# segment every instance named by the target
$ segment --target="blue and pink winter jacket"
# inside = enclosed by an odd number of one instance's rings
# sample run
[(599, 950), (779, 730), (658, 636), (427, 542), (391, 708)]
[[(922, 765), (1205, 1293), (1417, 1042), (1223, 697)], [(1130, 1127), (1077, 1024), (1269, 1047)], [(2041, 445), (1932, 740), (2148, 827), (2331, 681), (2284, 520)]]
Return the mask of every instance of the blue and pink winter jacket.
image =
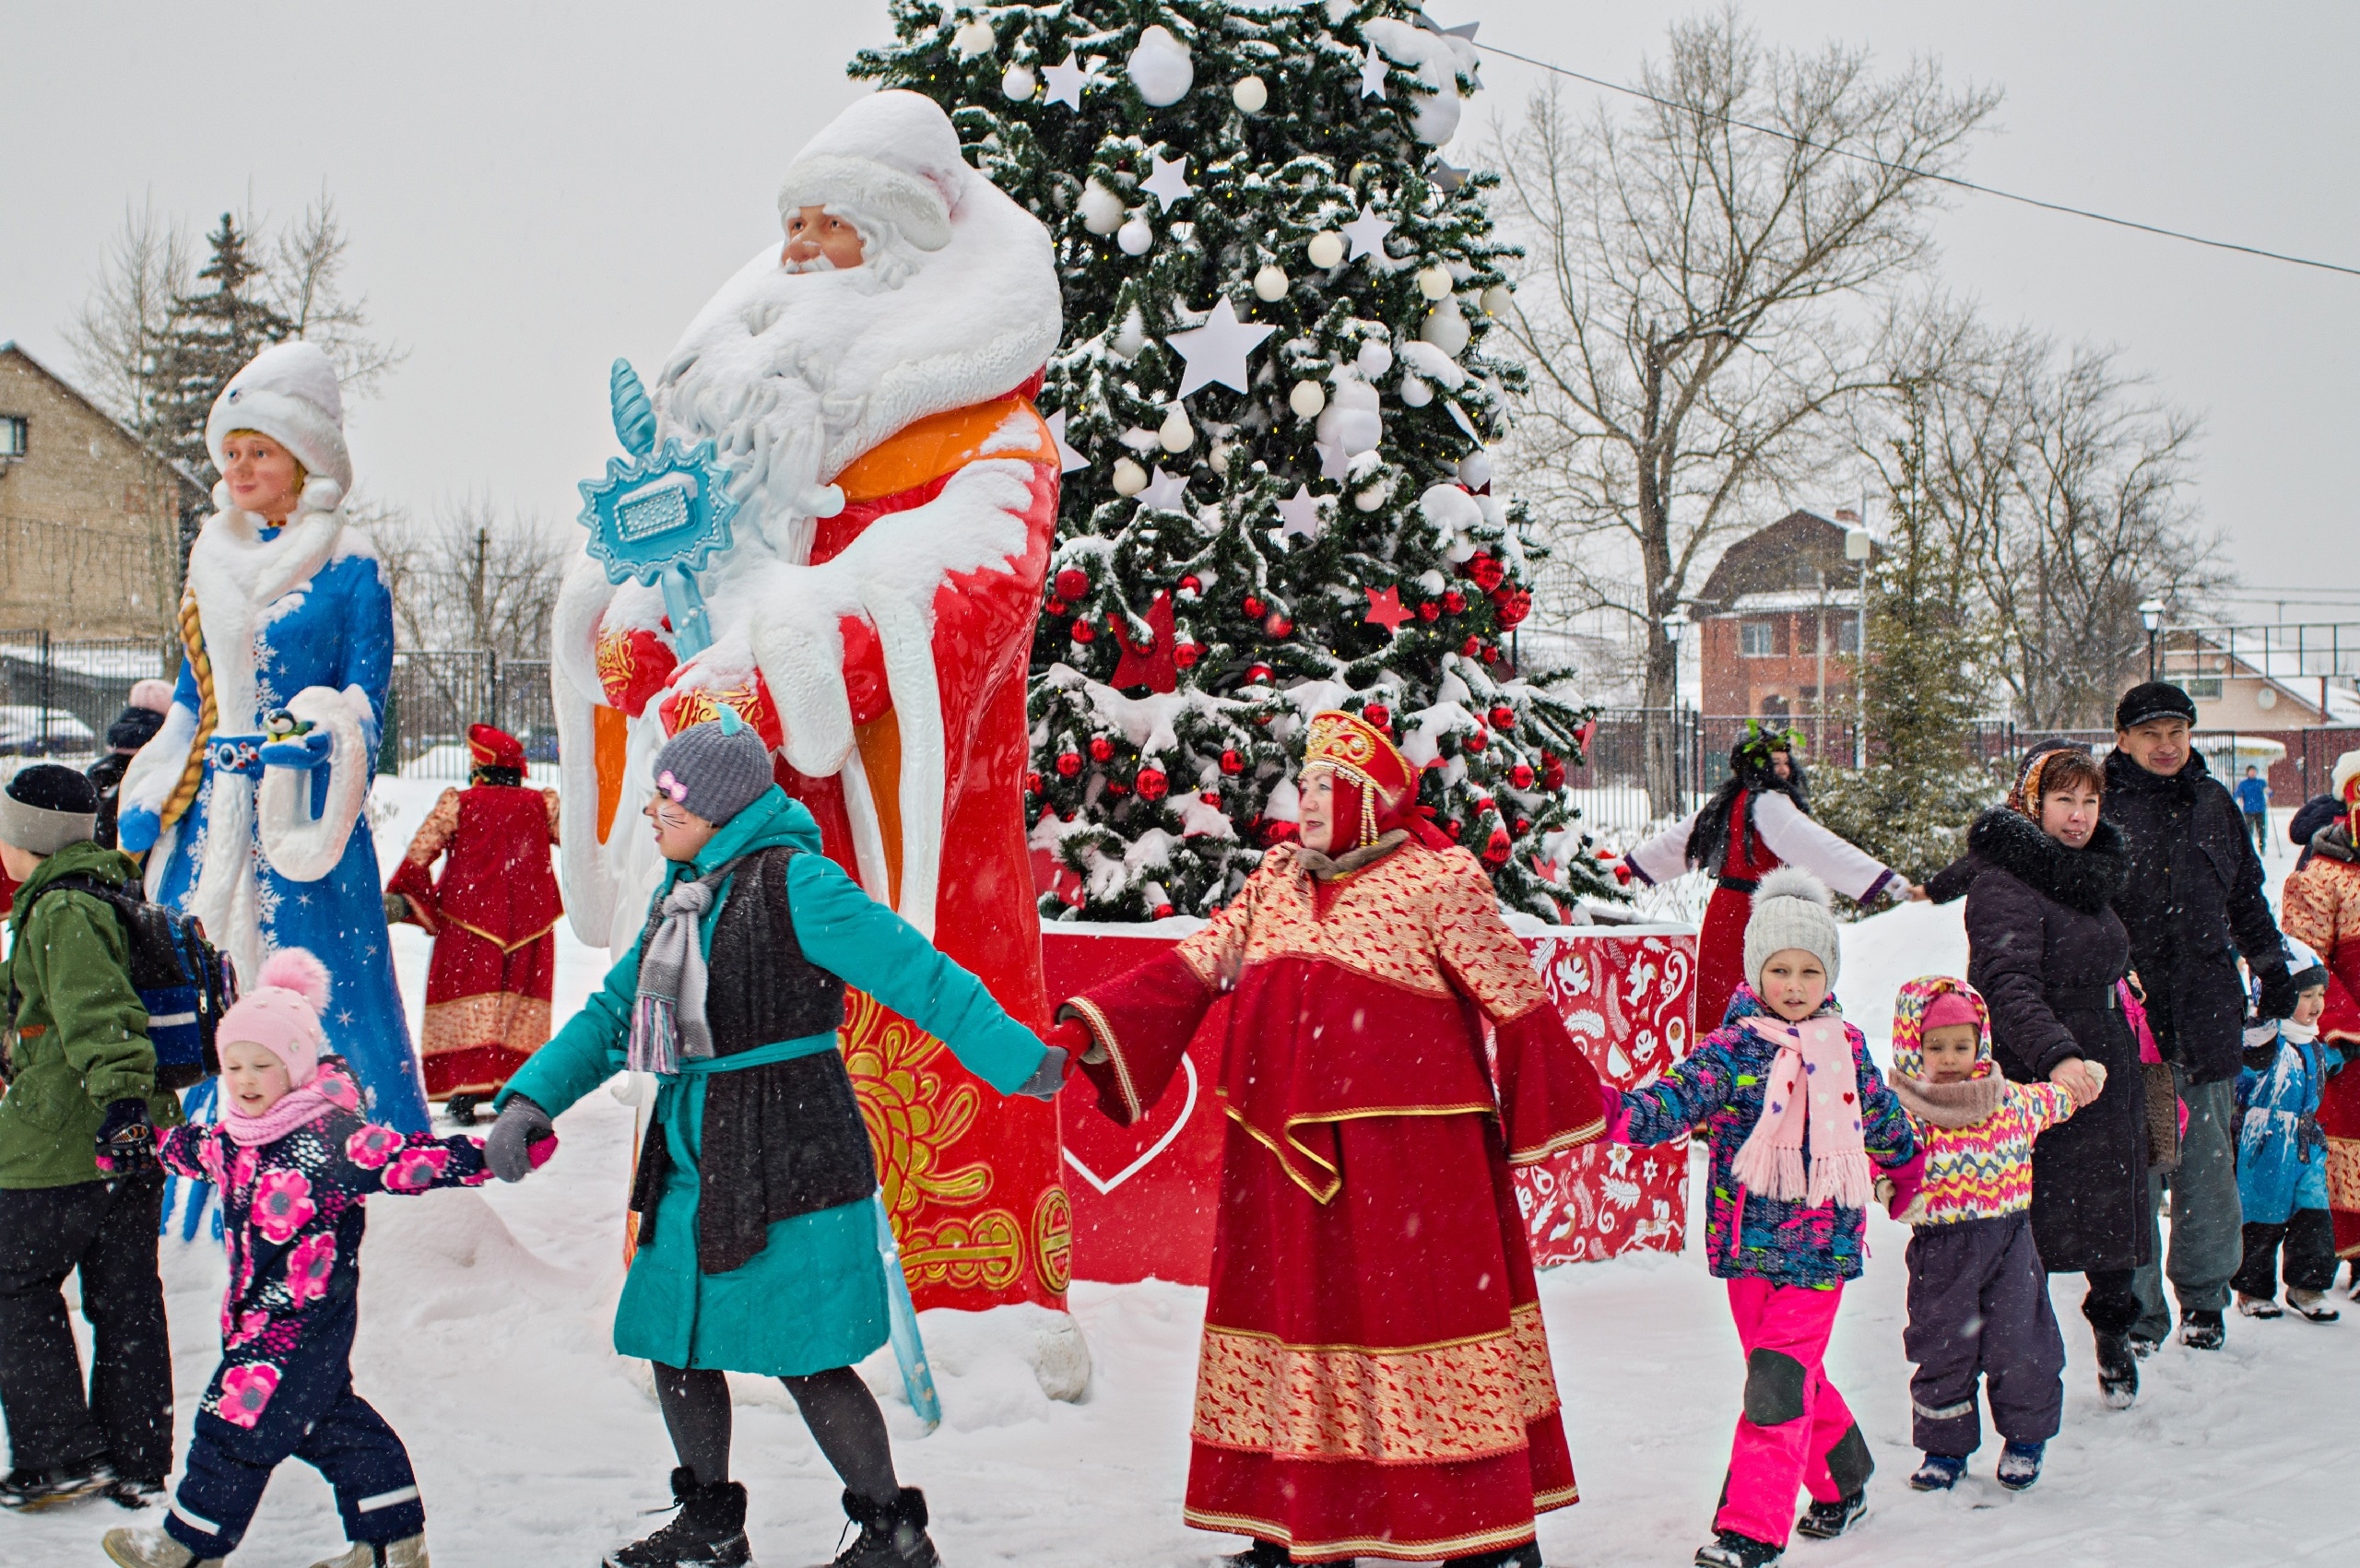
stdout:
[[(1863, 1209), (1832, 1203), (1815, 1208), (1747, 1192), (1732, 1174), (1734, 1158), (1764, 1112), (1764, 1086), (1777, 1050), (1743, 1025), (1741, 1020), (1768, 1013), (1750, 985), (1739, 985), (1721, 1026), (1653, 1084), (1622, 1093), (1629, 1131), (1617, 1137), (1636, 1146), (1664, 1142), (1702, 1126), (1710, 1140), (1710, 1195), (1706, 1218), (1706, 1252), (1711, 1273), (1724, 1279), (1759, 1279), (1781, 1286), (1828, 1287), (1860, 1275), (1866, 1219)], [(1908, 1163), (1918, 1149), (1907, 1115), (1873, 1065), (1860, 1031), (1846, 1023), (1862, 1111), (1862, 1143), (1873, 1161), (1889, 1168)], [(1815, 1017), (1840, 1013), (1832, 996)]]
[(358, 1090), (338, 1060), (324, 1058), (315, 1082), (336, 1107), (268, 1144), (242, 1147), (216, 1125), (178, 1126), (163, 1137), (157, 1150), (164, 1167), (181, 1175), (212, 1184), (220, 1191), (229, 1275), (221, 1315), (223, 1359), (199, 1406), (200, 1411), (250, 1432), (264, 1420), (283, 1383), (304, 1386), (336, 1378), (347, 1363), (357, 1321), (358, 1258), (365, 1223), (363, 1200), (372, 1194), (412, 1195), (436, 1187), (478, 1185), (490, 1179), (478, 1139), (404, 1133), (363, 1118)]

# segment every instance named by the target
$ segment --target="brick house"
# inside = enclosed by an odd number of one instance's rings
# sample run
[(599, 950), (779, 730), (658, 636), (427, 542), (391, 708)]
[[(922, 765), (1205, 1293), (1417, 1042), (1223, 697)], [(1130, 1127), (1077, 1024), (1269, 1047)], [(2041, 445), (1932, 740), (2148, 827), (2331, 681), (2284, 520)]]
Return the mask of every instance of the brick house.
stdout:
[(1698, 632), (1703, 712), (1707, 714), (1773, 716), (1844, 713), (1852, 701), (1858, 631), (1860, 567), (1845, 558), (1846, 525), (1800, 509), (1729, 547), (1689, 609)]
[(160, 638), (170, 634), (179, 595), (179, 537), (183, 513), (206, 505), (207, 494), (191, 475), (145, 448), (137, 437), (15, 343), (0, 343), (0, 631), (45, 631), (61, 638)]

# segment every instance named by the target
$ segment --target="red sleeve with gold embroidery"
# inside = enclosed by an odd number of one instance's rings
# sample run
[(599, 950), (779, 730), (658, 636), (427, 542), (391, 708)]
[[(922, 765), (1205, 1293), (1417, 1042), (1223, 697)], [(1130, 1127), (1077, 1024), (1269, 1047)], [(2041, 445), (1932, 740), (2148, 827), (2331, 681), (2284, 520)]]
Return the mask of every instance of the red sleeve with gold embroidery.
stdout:
[(1082, 1019), (1107, 1056), (1102, 1063), (1084, 1059), (1080, 1067), (1097, 1090), (1102, 1112), (1121, 1126), (1134, 1125), (1156, 1102), (1179, 1067), (1190, 1042), (1217, 996), (1177, 950), (1171, 950), (1111, 982), (1068, 1000), (1063, 1007)]
[(407, 919), (434, 934), (438, 929), (436, 891), (431, 867), (444, 853), (455, 832), (460, 814), (460, 791), (446, 789), (418, 831), (404, 858), (388, 883), (386, 891), (406, 898), (409, 912)]
[(1450, 875), (1436, 902), (1438, 956), (1452, 981), (1490, 1016), (1495, 1027), (1495, 1086), (1510, 1163), (1531, 1164), (1599, 1137), (1605, 1126), (1604, 1099), (1594, 1067), (1570, 1036), (1521, 943), (1499, 914), (1493, 888), (1466, 851), (1447, 855)]

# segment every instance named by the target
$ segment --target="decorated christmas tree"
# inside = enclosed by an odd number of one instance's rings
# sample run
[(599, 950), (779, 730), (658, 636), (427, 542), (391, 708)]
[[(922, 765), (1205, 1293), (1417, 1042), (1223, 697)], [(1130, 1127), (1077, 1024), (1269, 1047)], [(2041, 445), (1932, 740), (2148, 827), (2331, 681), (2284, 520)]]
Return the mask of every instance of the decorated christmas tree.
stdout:
[(930, 94), (948, 108), (975, 164), (1049, 228), (1064, 289), (1066, 336), (1041, 391), (1068, 466), (1031, 690), (1033, 843), (1056, 864), (1044, 912), (1109, 921), (1208, 913), (1232, 895), (1267, 847), (1293, 835), (1293, 772), (1308, 713), (1341, 706), (1386, 727), (1425, 772), (1421, 799), (1446, 832), (1480, 856), (1509, 905), (1551, 917), (1579, 893), (1605, 893), (1564, 788), (1587, 715), (1548, 671), (1516, 670), (1510, 635), (1531, 604), (1519, 508), (1493, 494), (1486, 442), (1502, 432), (1512, 369), (1482, 349), (1505, 286), (1483, 194), (1493, 182), (1443, 160), (1477, 67), (1473, 47), (1399, 0), (1327, 0), (1263, 8), (1221, 0), (1079, 0), (996, 6), (893, 0), (897, 46), (858, 57), (853, 74)]

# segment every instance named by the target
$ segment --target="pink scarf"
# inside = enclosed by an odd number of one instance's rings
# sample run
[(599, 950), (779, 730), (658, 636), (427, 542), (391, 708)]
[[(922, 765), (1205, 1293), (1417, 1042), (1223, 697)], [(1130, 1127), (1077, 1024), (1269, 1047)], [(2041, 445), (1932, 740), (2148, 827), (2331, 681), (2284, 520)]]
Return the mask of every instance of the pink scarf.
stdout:
[[(1733, 1161), (1732, 1173), (1747, 1189), (1772, 1197), (1822, 1207), (1831, 1202), (1863, 1208), (1872, 1197), (1872, 1173), (1864, 1149), (1858, 1080), (1846, 1026), (1839, 1017), (1820, 1014), (1795, 1024), (1771, 1015), (1757, 1015), (1742, 1020), (1760, 1039), (1777, 1048), (1765, 1088), (1763, 1114)], [(1803, 1154), (1806, 1115), (1811, 1156), (1807, 1180)]]
[(225, 1092), (222, 1096), (221, 1130), (241, 1147), (255, 1147), (274, 1142), (334, 1109), (358, 1110), (360, 1099), (354, 1084), (335, 1065), (323, 1060), (312, 1083), (290, 1091), (260, 1116), (250, 1116), (239, 1111)]

